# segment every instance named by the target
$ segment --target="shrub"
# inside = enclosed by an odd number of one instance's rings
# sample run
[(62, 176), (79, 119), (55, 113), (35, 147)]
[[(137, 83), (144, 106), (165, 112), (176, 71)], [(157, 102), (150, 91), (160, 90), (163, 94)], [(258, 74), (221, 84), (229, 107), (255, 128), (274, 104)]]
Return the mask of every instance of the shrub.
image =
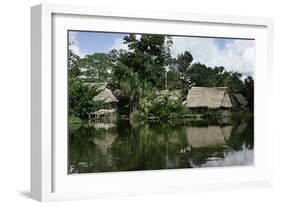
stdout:
[(185, 115), (187, 110), (186, 109), (186, 108), (180, 101), (176, 100), (171, 100), (166, 97), (160, 100), (157, 100), (151, 103), (151, 107), (149, 108), (148, 115), (152, 116), (156, 116), (160, 118), (161, 120), (165, 121), (178, 118)]
[(68, 122), (69, 120), (69, 124), (81, 124), (82, 122), (82, 120), (78, 117), (73, 114), (72, 113), (69, 117), (69, 118)]

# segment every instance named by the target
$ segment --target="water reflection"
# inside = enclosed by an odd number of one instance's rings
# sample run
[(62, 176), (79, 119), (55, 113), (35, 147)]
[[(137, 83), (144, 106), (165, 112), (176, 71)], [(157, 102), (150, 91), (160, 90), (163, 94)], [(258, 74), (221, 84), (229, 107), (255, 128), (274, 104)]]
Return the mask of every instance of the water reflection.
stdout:
[(216, 126), (200, 127), (196, 127), (190, 126), (192, 127), (186, 127), (188, 143), (189, 143), (191, 147), (195, 148), (208, 147), (224, 145), (226, 142), (230, 137), (232, 126)]
[(253, 164), (254, 153), (253, 150), (245, 148), (239, 151), (228, 151), (224, 153), (224, 158), (212, 159), (207, 159), (207, 162), (199, 166), (202, 167), (211, 167), (230, 166), (251, 165)]
[(253, 119), (243, 120), (244, 121), (220, 122), (213, 123), (207, 122), (183, 122), (173, 125), (154, 122), (141, 122), (119, 121), (116, 123), (93, 123), (84, 125), (70, 129), (69, 162), (69, 173), (83, 173), (98, 172), (121, 171), (144, 170), (175, 168), (208, 167), (217, 166), (223, 166), (246, 165), (253, 164)]

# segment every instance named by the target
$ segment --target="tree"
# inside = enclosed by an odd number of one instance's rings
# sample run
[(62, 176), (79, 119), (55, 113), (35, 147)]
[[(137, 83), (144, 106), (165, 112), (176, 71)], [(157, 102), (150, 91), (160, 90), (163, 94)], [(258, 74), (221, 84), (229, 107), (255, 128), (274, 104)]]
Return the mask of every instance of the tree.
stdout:
[(77, 78), (70, 78), (69, 81), (69, 88), (68, 93), (69, 91), (68, 97), (69, 95), (69, 116), (73, 116), (81, 118), (79, 119), (84, 119), (88, 117), (88, 113), (94, 110), (92, 98), (98, 94), (96, 88), (92, 88), (87, 85), (81, 80)]
[(164, 83), (165, 79), (165, 65), (167, 64), (166, 60), (170, 57), (170, 51), (169, 49), (172, 42), (170, 38), (163, 35), (142, 34), (139, 39), (134, 33), (124, 37), (124, 42), (128, 45), (129, 51), (124, 53), (120, 55), (119, 60), (125, 65), (133, 69), (133, 72), (136, 72), (143, 81), (147, 81), (152, 87), (156, 87), (160, 89), (164, 89), (165, 85)]
[(199, 63), (194, 63), (196, 64), (192, 64), (190, 68), (188, 69), (187, 74), (191, 82), (196, 86), (208, 87), (215, 86), (213, 83), (213, 80), (212, 69), (203, 64)]
[(188, 70), (192, 61), (193, 61), (193, 58), (190, 52), (186, 51), (183, 53), (178, 55), (177, 58), (176, 63), (177, 61), (179, 75), (182, 80), (187, 81), (189, 78)]
[(250, 76), (248, 76), (244, 81), (244, 83), (243, 94), (246, 99), (248, 102), (249, 109), (252, 111), (254, 111), (254, 79)]
[(241, 93), (243, 89), (243, 81), (241, 80), (242, 76), (242, 74), (237, 72), (231, 72), (227, 73), (229, 74), (228, 78), (229, 80), (226, 85), (227, 86), (228, 86), (230, 92), (235, 93)]
[[(76, 77), (80, 75), (79, 64), (80, 57), (76, 54), (75, 53), (72, 49), (69, 49), (68, 54), (68, 64), (69, 76), (72, 77)], [(72, 44), (69, 44), (69, 48), (71, 45)]]
[(80, 73), (87, 78), (92, 80), (93, 79), (96, 81), (101, 81), (99, 82), (107, 81), (110, 77), (111, 72), (113, 67), (112, 56), (109, 56), (109, 54), (103, 53), (95, 53), (91, 55), (87, 55), (84, 57), (86, 58), (80, 59), (79, 63), (80, 69), (84, 70)]
[[(187, 94), (186, 93), (188, 90), (190, 86), (190, 79), (188, 71), (189, 71), (190, 65), (193, 60), (193, 58), (190, 52), (186, 51), (183, 53), (178, 55), (176, 59), (172, 61), (172, 65), (176, 65), (175, 66), (171, 66), (177, 68), (173, 71), (175, 72), (176, 71), (181, 82), (182, 86), (183, 93)], [(176, 80), (175, 77), (174, 79)]]
[(129, 111), (130, 113), (138, 106), (139, 100), (141, 97), (143, 93), (142, 92), (141, 82), (139, 78), (137, 73), (132, 72), (132, 73), (129, 74), (129, 78), (128, 78), (124, 81), (122, 81), (120, 87), (122, 92), (121, 94), (123, 98), (127, 98), (129, 101)]
[(140, 99), (144, 96), (149, 94), (150, 90), (151, 90), (149, 85), (148, 85), (146, 81), (142, 81), (137, 73), (133, 71), (133, 68), (128, 67), (122, 63), (121, 62), (117, 62), (116, 67), (115, 65), (112, 77), (113, 76), (111, 83), (109, 84), (112, 88), (113, 90), (118, 89), (120, 89), (121, 93), (119, 99), (118, 106), (119, 110), (123, 113), (129, 114), (129, 113), (133, 112), (133, 110), (137, 108), (140, 109), (139, 106)]
[(113, 90), (120, 89), (121, 91), (121, 97), (118, 103), (118, 109), (124, 111), (127, 109), (127, 113), (131, 113), (136, 108), (140, 109), (140, 99), (147, 94), (155, 88), (160, 89), (165, 89), (165, 67), (168, 63), (167, 61), (170, 57), (170, 52), (169, 48), (171, 44), (171, 38), (161, 35), (154, 35), (144, 34), (139, 36), (132, 34), (124, 37), (124, 43), (128, 45), (129, 51), (121, 50), (112, 50), (109, 57), (115, 60), (112, 72), (112, 78), (110, 81), (110, 86)]
[(167, 73), (167, 82), (168, 90), (175, 90), (182, 89), (183, 87), (181, 79), (180, 79), (177, 71), (175, 70), (169, 70)]
[(195, 86), (208, 87), (228, 87), (229, 92), (234, 93), (240, 93), (242, 92), (244, 87), (243, 82), (241, 79), (242, 78), (242, 74), (237, 72), (229, 71), (231, 72), (227, 71), (224, 67), (216, 67), (212, 68), (200, 63), (196, 63), (191, 65), (187, 72), (188, 77), (189, 76), (190, 80)]

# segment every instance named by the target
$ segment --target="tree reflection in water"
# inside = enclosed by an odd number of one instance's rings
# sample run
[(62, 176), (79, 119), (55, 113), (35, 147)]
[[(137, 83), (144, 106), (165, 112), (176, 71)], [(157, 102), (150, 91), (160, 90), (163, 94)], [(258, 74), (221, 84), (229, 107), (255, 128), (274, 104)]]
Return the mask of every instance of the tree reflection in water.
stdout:
[(200, 167), (225, 166), (249, 165), (253, 164), (253, 150), (254, 146), (253, 129), (253, 119), (236, 121), (228, 125), (225, 121), (219, 123), (203, 122), (182, 122), (173, 125), (155, 122), (141, 122), (119, 121), (115, 123), (94, 123), (82, 125), (80, 127), (70, 128), (69, 145), (69, 173), (86, 173), (99, 172), (122, 171), (145, 170)]

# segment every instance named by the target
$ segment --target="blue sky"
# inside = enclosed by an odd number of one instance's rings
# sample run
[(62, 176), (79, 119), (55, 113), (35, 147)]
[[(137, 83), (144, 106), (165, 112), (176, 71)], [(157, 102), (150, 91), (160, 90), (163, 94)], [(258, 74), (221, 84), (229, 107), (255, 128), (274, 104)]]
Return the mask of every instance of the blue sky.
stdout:
[(70, 35), (74, 33), (75, 33), (75, 40), (74, 44), (78, 44), (80, 52), (84, 55), (88, 54), (92, 54), (98, 52), (108, 52), (109, 50), (117, 39), (122, 39), (126, 35), (124, 34), (95, 32), (70, 32)]
[[(79, 32), (74, 31), (76, 32), (70, 32), (70, 35), (76, 34), (75, 35), (76, 40), (73, 43), (79, 44), (79, 49), (82, 55), (97, 53), (98, 52), (107, 52), (111, 49), (115, 42), (119, 40), (124, 38), (124, 37), (129, 34), (114, 33), (96, 32), (87, 31)], [(227, 43), (233, 41), (232, 39), (217, 38), (213, 38), (218, 47), (223, 48), (224, 48)]]
[[(193, 56), (194, 60), (193, 62), (200, 62), (209, 66), (224, 66), (227, 70), (238, 71), (245, 75), (249, 75), (253, 76), (254, 68), (254, 40), (229, 39), (223, 38), (209, 38), (197, 37), (175, 36), (171, 38), (174, 42), (171, 48), (171, 54), (174, 58), (179, 54), (185, 51), (190, 51)], [(80, 56), (84, 56), (88, 54), (92, 54), (98, 52), (107, 52), (113, 49), (127, 49), (127, 46), (123, 44), (123, 38), (127, 34), (115, 33), (91, 32), (69, 31), (69, 40), (72, 44), (71, 48)]]
[(224, 47), (225, 49), (226, 44), (233, 42), (233, 39), (219, 38), (211, 38), (215, 40), (214, 41), (218, 47), (223, 49)]

